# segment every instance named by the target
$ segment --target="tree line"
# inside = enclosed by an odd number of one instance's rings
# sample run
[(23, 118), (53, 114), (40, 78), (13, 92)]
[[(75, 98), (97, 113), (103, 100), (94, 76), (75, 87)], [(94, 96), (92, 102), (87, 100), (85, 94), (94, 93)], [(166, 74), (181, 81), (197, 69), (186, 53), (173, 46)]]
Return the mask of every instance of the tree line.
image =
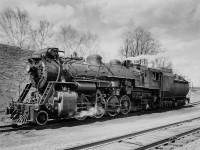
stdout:
[(46, 20), (40, 20), (37, 26), (35, 27), (32, 26), (31, 18), (29, 14), (26, 10), (18, 8), (15, 9), (7, 8), (0, 13), (0, 38), (2, 43), (10, 45), (19, 47), (25, 49), (37, 50), (45, 48), (51, 45), (59, 48), (65, 51), (66, 56), (68, 56), (74, 52), (75, 50), (79, 55), (83, 57), (90, 54), (97, 53), (100, 49), (100, 37), (96, 34), (94, 34), (88, 31), (86, 32), (80, 31), (76, 29), (70, 25), (63, 25), (59, 27), (58, 32), (53, 32), (53, 24), (52, 24)]
[[(13, 9), (7, 8), (0, 13), (0, 38), (3, 43), (22, 48), (26, 49), (37, 50), (45, 48), (48, 46), (54, 46), (59, 48), (64, 51), (66, 56), (70, 56), (75, 51), (79, 56), (84, 57), (91, 54), (98, 53), (101, 49), (100, 45), (101, 41), (99, 35), (89, 32), (80, 31), (76, 29), (70, 25), (63, 25), (59, 27), (59, 31), (55, 32), (53, 30), (54, 25), (46, 20), (40, 20), (37, 26), (33, 28), (31, 18), (29, 14), (26, 10), (18, 8)], [(122, 58), (134, 57), (144, 55), (156, 55), (161, 52), (163, 52), (161, 45), (158, 39), (156, 39), (150, 31), (142, 27), (130, 27), (123, 31), (121, 37), (121, 41), (119, 51)], [(160, 57), (151, 62), (153, 67), (166, 67), (171, 68), (172, 64), (167, 57)], [(137, 62), (143, 65), (147, 65), (149, 63), (147, 59), (141, 59)]]
[[(172, 63), (169, 59), (168, 57), (160, 55), (161, 56), (157, 57), (154, 56), (164, 52), (165, 51), (162, 47), (158, 39), (156, 39), (150, 31), (142, 27), (133, 28), (132, 26), (123, 31), (123, 32), (121, 36), (121, 40), (120, 55), (124, 58), (134, 57), (143, 55), (145, 57), (136, 61), (136, 63), (146, 66), (147, 66), (150, 62), (152, 67), (163, 67), (172, 68)], [(151, 59), (148, 60), (148, 57), (150, 58), (154, 58), (153, 60)], [(149, 56), (145, 58), (146, 55), (147, 56), (147, 55)]]

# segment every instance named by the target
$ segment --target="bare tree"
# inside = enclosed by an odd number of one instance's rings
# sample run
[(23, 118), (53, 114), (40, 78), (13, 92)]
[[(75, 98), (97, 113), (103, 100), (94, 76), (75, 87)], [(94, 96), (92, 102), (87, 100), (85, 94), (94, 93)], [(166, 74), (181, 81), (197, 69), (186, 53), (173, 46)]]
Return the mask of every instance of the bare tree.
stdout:
[(152, 63), (152, 67), (164, 67), (170, 69), (172, 69), (172, 63), (169, 59), (168, 57), (158, 57), (160, 58), (156, 58), (154, 61), (150, 62)]
[[(137, 27), (139, 28), (130, 28), (122, 33), (121, 39), (122, 37), (122, 42), (120, 50), (121, 56), (126, 58), (129, 57), (133, 57), (141, 55), (145, 55), (149, 54), (151, 55), (156, 54), (159, 52), (160, 46), (159, 42), (154, 38), (150, 31), (147, 30), (141, 27)], [(143, 63), (146, 63), (145, 59), (144, 61), (143, 59)], [(142, 60), (139, 62), (142, 63)]]
[(43, 20), (39, 22), (39, 27), (31, 31), (31, 40), (33, 44), (32, 48), (33, 47), (35, 49), (41, 49), (48, 45), (48, 43), (49, 39), (53, 36), (52, 27), (53, 27), (48, 21), (44, 20)]
[(57, 33), (56, 40), (59, 45), (65, 52), (66, 55), (69, 56), (74, 52), (77, 52), (79, 56), (85, 57), (86, 56), (95, 53), (97, 53), (100, 48), (100, 42), (99, 37), (97, 34), (93, 34), (89, 32), (82, 32), (77, 30), (70, 25), (68, 26), (62, 26), (59, 33)]
[(29, 37), (30, 25), (30, 18), (28, 12), (24, 10), (22, 10), (18, 8), (16, 10), (8, 8), (6, 9), (0, 13), (0, 25), (1, 33), (0, 31), (1, 36), (6, 44), (8, 44), (22, 48), (26, 46), (27, 46), (27, 42), (29, 41), (30, 35)]
[(56, 36), (56, 41), (59, 45), (61, 48), (62, 49), (64, 50), (66, 55), (69, 56), (73, 53), (74, 50), (75, 52), (75, 47), (77, 47), (77, 45), (79, 42), (79, 34), (77, 30), (70, 25), (68, 26), (62, 26)]
[(85, 32), (80, 33), (79, 44), (78, 42), (77, 52), (83, 57), (89, 55), (98, 53), (100, 49), (100, 39), (98, 35), (97, 34), (93, 34), (88, 31), (89, 32), (83, 33)]

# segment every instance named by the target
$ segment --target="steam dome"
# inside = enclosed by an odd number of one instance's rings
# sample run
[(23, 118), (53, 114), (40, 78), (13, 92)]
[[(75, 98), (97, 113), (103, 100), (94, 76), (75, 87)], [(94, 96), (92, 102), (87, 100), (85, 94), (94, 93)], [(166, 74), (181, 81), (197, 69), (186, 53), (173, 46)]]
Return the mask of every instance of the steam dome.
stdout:
[(86, 61), (91, 64), (95, 64), (98, 65), (102, 63), (102, 57), (100, 55), (94, 54), (95, 55), (91, 55), (87, 57)]
[(113, 60), (111, 60), (110, 63), (112, 65), (121, 65), (121, 62), (119, 60), (115, 59)]

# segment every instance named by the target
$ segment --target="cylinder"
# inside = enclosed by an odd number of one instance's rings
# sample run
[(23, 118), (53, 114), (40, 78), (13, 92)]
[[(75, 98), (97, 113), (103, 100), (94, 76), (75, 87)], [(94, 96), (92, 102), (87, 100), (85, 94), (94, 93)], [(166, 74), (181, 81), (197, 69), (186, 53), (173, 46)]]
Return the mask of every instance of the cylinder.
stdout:
[(69, 91), (71, 92), (58, 92), (58, 117), (63, 118), (69, 118), (73, 116), (75, 112), (77, 104), (77, 100), (78, 94), (75, 92)]

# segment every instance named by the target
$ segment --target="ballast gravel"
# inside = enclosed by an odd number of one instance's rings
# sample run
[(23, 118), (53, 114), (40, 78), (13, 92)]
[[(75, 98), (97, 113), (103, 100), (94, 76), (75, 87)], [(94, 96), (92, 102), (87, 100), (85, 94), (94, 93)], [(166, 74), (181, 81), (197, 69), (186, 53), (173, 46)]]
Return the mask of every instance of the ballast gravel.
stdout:
[(175, 148), (174, 150), (200, 150), (200, 139), (198, 139), (194, 141), (182, 146), (182, 147)]

